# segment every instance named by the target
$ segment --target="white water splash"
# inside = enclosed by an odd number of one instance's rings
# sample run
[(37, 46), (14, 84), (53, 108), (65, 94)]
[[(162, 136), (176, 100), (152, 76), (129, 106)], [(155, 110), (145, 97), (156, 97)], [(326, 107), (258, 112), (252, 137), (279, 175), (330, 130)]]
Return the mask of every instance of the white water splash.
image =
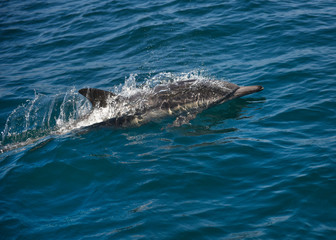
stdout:
[[(41, 94), (35, 93), (34, 99), (30, 100), (14, 109), (7, 119), (4, 129), (1, 133), (1, 137), (0, 148), (4, 151), (32, 143), (42, 138), (52, 135), (66, 133), (63, 131), (60, 132), (61, 126), (69, 126), (76, 121), (90, 112), (90, 104), (77, 93), (77, 90), (72, 89), (65, 94), (59, 94), (52, 96), (48, 96)], [(72, 128), (68, 127), (69, 132)]]

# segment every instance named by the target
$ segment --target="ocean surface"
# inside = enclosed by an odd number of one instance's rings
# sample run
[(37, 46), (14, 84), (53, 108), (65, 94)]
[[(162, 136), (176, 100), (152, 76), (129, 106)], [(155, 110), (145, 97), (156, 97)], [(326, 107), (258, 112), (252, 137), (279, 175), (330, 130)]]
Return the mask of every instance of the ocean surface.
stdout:
[[(174, 0), (152, 1), (117, 1), (77, 0), (72, 1), (8, 0), (0, 3), (0, 239), (273, 239), (336, 239), (336, 2), (332, 0), (308, 1), (270, 1), (258, 0), (200, 1)], [(263, 91), (210, 108), (197, 115), (189, 124), (173, 128), (174, 117), (168, 117), (137, 126), (118, 128), (89, 126), (100, 122), (105, 117), (98, 114), (87, 120), (86, 116), (91, 113), (91, 105), (77, 90), (86, 87), (99, 88), (121, 94), (129, 94), (164, 82), (197, 79), (229, 81), (239, 85), (263, 85)]]

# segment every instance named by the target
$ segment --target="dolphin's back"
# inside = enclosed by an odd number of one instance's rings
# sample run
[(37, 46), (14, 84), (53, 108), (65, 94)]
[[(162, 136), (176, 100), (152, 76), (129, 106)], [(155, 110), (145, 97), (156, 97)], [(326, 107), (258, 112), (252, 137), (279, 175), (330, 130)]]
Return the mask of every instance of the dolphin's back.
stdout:
[(153, 94), (150, 98), (151, 105), (160, 105), (160, 109), (172, 109), (180, 106), (193, 104), (199, 106), (206, 105), (203, 107), (207, 107), (212, 104), (216, 104), (218, 101), (222, 101), (223, 99), (231, 97), (234, 93), (239, 87), (238, 85), (232, 83), (221, 81), (209, 81), (189, 80), (184, 81), (180, 81), (167, 84), (161, 84), (156, 86), (153, 91)]

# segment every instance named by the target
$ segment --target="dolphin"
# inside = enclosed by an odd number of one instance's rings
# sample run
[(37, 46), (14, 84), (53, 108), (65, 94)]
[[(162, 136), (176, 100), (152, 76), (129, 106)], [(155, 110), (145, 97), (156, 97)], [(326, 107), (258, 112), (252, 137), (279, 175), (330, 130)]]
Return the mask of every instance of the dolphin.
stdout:
[(91, 102), (93, 109), (113, 107), (115, 112), (113, 117), (97, 125), (124, 127), (132, 125), (137, 125), (151, 121), (155, 119), (171, 115), (177, 117), (171, 126), (180, 126), (184, 124), (188, 124), (190, 120), (194, 119), (197, 114), (208, 108), (228, 101), (237, 98), (263, 90), (263, 87), (259, 85), (251, 86), (240, 86), (226, 81), (214, 80), (181, 80), (157, 85), (153, 88), (131, 94), (126, 96), (122, 95), (118, 95), (112, 92), (94, 88), (84, 88), (79, 90), (79, 93), (85, 97)]

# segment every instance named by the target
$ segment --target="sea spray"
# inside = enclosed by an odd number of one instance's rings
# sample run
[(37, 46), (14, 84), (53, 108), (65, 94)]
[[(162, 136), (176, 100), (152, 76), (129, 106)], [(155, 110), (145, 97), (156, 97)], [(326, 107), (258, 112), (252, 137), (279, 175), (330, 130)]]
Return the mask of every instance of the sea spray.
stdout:
[(60, 134), (59, 130), (65, 126), (68, 126), (90, 112), (90, 105), (78, 94), (76, 90), (72, 89), (64, 94), (57, 94), (53, 96), (48, 96), (43, 94), (35, 93), (34, 98), (21, 105), (14, 109), (7, 119), (4, 129), (1, 133), (1, 141), (0, 146), (3, 151), (9, 150), (15, 148), (18, 146), (29, 144), (49, 135), (56, 134)]

